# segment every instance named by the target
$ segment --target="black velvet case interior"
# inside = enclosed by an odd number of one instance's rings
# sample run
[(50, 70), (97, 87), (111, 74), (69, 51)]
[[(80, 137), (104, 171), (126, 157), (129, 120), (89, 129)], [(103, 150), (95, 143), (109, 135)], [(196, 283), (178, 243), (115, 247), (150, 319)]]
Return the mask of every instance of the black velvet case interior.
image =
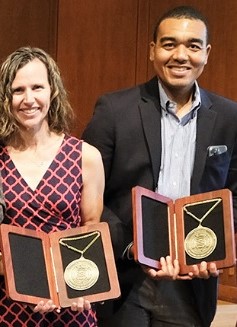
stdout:
[[(168, 205), (166, 204), (150, 198), (146, 196), (141, 196), (142, 206), (142, 214), (143, 240), (144, 254), (145, 256), (154, 260), (159, 260), (161, 256), (166, 256), (170, 254), (169, 219), (168, 220), (169, 214)], [(204, 260), (209, 261), (224, 260), (226, 256), (225, 247), (224, 219), (223, 214), (223, 205), (222, 200), (209, 214), (204, 220), (201, 225), (209, 228), (216, 234), (217, 240), (217, 244), (215, 250), (207, 257), (200, 259), (193, 258), (186, 254), (186, 261), (187, 265), (197, 264)], [(182, 222), (179, 220), (184, 219), (184, 230), (185, 238), (189, 232), (198, 227), (199, 223), (198, 221), (191, 217), (185, 212), (184, 213), (180, 212), (180, 215), (176, 215), (177, 223), (177, 233), (179, 229), (178, 225)], [(212, 203), (207, 202), (196, 205), (192, 204), (192, 213), (199, 217), (201, 217), (209, 210)]]
[(14, 274), (15, 282), (15, 286), (18, 293), (22, 294), (29, 295), (46, 298), (50, 298), (49, 288), (46, 269), (46, 265), (44, 255), (42, 243), (41, 239), (13, 233), (9, 233), (9, 242), (11, 250), (13, 270)]
[(163, 203), (145, 196), (141, 196), (142, 206), (142, 213), (143, 221), (142, 219), (143, 235), (143, 245), (144, 255), (149, 258), (156, 260), (160, 259), (160, 257), (170, 255), (169, 240), (169, 236), (168, 213), (168, 207), (166, 203)]

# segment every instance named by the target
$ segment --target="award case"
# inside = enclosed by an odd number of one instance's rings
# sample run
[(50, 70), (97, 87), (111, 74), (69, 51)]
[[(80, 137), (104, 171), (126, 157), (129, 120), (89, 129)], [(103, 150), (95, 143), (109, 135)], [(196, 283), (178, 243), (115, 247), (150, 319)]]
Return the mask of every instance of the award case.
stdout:
[[(119, 297), (120, 295), (120, 290), (114, 258), (108, 224), (102, 221), (101, 223), (79, 227), (47, 234), (43, 232), (4, 224), (0, 225), (0, 243), (2, 254), (5, 280), (7, 293), (10, 298), (16, 301), (33, 304), (38, 304), (40, 300), (47, 301), (51, 298), (57, 306), (68, 307), (79, 297), (83, 297), (91, 302), (97, 302)], [(72, 238), (78, 239), (75, 244), (80, 247), (85, 247), (86, 243), (90, 242), (90, 234), (95, 231), (99, 231), (99, 237), (84, 254), (84, 257), (98, 267), (99, 273), (99, 277), (95, 284), (88, 288), (83, 290), (72, 289), (65, 281), (64, 274), (66, 267), (72, 262), (80, 257), (80, 254), (64, 246), (59, 243), (60, 239), (66, 240)], [(85, 236), (85, 238), (80, 239), (80, 236)]]
[[(203, 261), (216, 263), (218, 269), (230, 267), (234, 265), (236, 260), (234, 232), (234, 226), (232, 202), (232, 195), (229, 189), (224, 189), (180, 198), (174, 201), (169, 198), (139, 186), (132, 188), (133, 218), (134, 242), (135, 260), (145, 265), (152, 267), (156, 269), (160, 269), (160, 258), (170, 255), (172, 259), (178, 258), (180, 265), (180, 274), (186, 274), (191, 270), (191, 266), (195, 264), (199, 265)], [(197, 217), (199, 221), (201, 217), (205, 218), (201, 223), (195, 219)], [(189, 248), (195, 251), (196, 255), (189, 252)]]

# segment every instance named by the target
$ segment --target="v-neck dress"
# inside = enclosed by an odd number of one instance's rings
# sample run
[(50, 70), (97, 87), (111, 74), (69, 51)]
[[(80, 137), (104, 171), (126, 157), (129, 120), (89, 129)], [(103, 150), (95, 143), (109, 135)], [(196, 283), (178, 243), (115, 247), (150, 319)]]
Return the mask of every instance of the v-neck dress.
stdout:
[[(16, 168), (7, 151), (6, 147), (0, 146), (0, 168), (2, 176), (3, 191), (6, 204), (6, 214), (3, 223), (23, 227), (48, 233), (59, 231), (80, 226), (81, 219), (80, 214), (80, 209), (81, 193), (83, 185), (82, 176), (82, 141), (72, 136), (65, 136), (60, 149), (35, 190), (31, 189)], [(74, 312), (69, 308), (62, 309), (60, 313), (52, 312), (44, 314), (34, 313), (30, 307), (18, 302), (13, 301), (6, 296), (4, 280), (3, 276), (0, 276), (0, 327), (7, 327), (81, 327), (79, 326), (88, 327), (97, 326), (95, 312), (91, 310), (80, 313)], [(34, 164), (29, 162), (29, 165)]]

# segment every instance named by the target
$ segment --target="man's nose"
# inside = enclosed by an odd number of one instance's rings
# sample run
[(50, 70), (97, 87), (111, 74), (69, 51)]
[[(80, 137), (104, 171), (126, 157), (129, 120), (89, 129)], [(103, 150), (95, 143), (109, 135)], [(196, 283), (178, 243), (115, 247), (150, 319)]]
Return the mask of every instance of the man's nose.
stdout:
[(174, 50), (173, 58), (176, 60), (181, 61), (187, 61), (188, 59), (188, 50), (186, 46), (181, 44), (177, 46)]

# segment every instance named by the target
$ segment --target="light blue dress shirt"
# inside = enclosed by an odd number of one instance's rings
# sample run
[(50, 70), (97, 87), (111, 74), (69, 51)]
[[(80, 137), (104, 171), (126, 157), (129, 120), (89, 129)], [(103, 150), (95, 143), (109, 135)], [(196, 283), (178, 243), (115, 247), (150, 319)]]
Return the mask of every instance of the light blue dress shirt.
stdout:
[(197, 82), (195, 84), (195, 90), (191, 108), (189, 112), (180, 118), (176, 114), (176, 103), (170, 100), (166, 94), (160, 82), (158, 82), (162, 112), (161, 117), (161, 136), (162, 142), (161, 165), (156, 191), (158, 193), (174, 200), (178, 198), (190, 195), (190, 189), (191, 179), (194, 163), (196, 136), (197, 111), (200, 107), (201, 101), (199, 88)]

